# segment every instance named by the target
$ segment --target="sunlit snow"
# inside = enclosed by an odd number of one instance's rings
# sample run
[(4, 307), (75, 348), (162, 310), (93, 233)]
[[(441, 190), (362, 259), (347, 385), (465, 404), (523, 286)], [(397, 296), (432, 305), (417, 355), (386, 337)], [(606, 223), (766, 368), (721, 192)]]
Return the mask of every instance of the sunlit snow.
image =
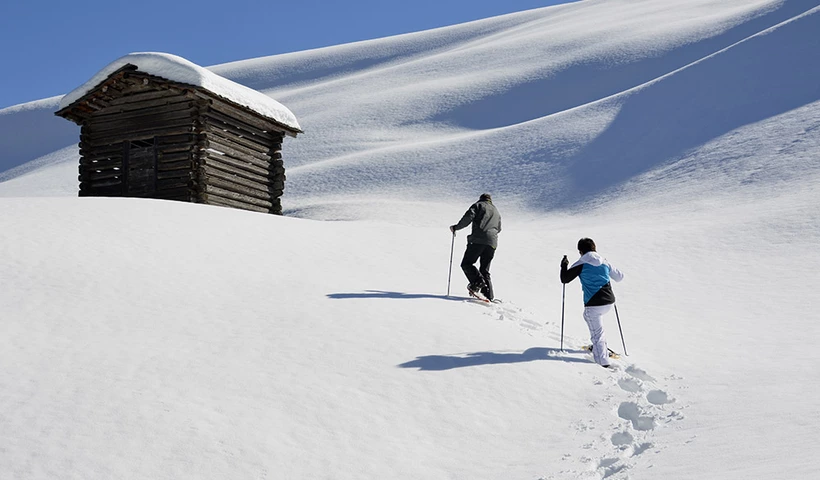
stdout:
[[(77, 198), (78, 128), (55, 115), (60, 97), (0, 110), (0, 478), (23, 479), (528, 479), (809, 479), (820, 473), (811, 452), (820, 447), (820, 355), (812, 346), (820, 331), (815, 305), (820, 236), (820, 8), (815, 0), (587, 0), (428, 31), (210, 67), (212, 72), (274, 98), (295, 115), (305, 133), (285, 141), (282, 149), (288, 176), (281, 217), (201, 205), (128, 198)], [(627, 275), (615, 286), (621, 331), (613, 314), (604, 321), (609, 347), (623, 353), (613, 372), (599, 367), (581, 347), (589, 342), (578, 281), (566, 287), (562, 350), (562, 286), (557, 275), (562, 255), (576, 258), (576, 241), (586, 235), (596, 240), (600, 253)], [(459, 263), (466, 239), (447, 230), (483, 192), (490, 192), (505, 221), (492, 271), (499, 305), (469, 301)], [(447, 297), (451, 245), (454, 251), (450, 293)]]

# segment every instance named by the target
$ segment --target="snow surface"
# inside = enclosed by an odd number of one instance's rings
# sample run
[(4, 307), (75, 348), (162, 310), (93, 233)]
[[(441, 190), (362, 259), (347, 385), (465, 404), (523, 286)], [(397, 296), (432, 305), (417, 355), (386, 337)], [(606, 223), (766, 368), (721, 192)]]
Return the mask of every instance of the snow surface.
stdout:
[[(284, 218), (194, 204), (119, 198), (76, 198), (77, 140), (46, 119), (57, 108), (53, 98), (0, 111), (0, 441), (0, 479), (196, 478), (425, 479), (808, 479), (820, 476), (812, 451), (820, 447), (820, 355), (812, 345), (820, 336), (816, 309), (820, 235), (820, 8), (817, 1), (589, 0), (407, 35), (216, 66), (212, 71), (279, 99), (297, 112), (306, 132), (283, 146), (288, 175)], [(601, 253), (627, 275), (615, 288), (627, 355), (610, 371), (598, 367), (580, 347), (588, 342), (577, 281), (565, 289), (564, 348), (560, 352), (562, 296), (558, 264), (582, 236), (594, 237)], [(483, 191), (491, 192), (505, 220), (492, 273), (501, 304), (485, 305), (466, 299), (459, 263), (465, 235), (456, 236), (450, 297), (447, 293), (450, 226)], [(610, 348), (624, 352), (616, 318), (604, 319)]]
[(64, 96), (60, 102), (60, 109), (69, 106), (107, 79), (110, 75), (126, 65), (135, 65), (139, 71), (169, 80), (203, 88), (217, 95), (247, 107), (265, 117), (296, 130), (301, 130), (297, 119), (289, 109), (272, 98), (257, 91), (222, 77), (181, 57), (172, 54), (153, 52), (141, 52), (126, 55), (112, 62), (93, 76), (90, 80)]

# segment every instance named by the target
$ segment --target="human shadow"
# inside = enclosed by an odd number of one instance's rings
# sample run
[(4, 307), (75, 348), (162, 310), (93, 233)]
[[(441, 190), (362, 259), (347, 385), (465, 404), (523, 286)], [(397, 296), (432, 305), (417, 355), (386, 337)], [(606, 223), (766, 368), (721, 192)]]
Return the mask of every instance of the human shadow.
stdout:
[[(578, 363), (595, 363), (591, 360), (560, 355), (561, 350), (552, 348), (534, 347), (521, 352), (512, 353), (504, 352), (475, 352), (464, 355), (431, 355), (418, 357), (414, 360), (399, 364), (399, 368), (416, 368), (427, 371), (440, 371), (466, 367), (494, 364), (507, 364), (527, 362), (542, 360), (551, 360)], [(580, 350), (564, 350), (565, 353), (585, 353)]]
[(373, 290), (366, 290), (361, 293), (338, 293), (328, 294), (327, 297), (333, 299), (371, 299), (375, 298), (386, 299), (436, 299), (452, 301), (460, 301), (469, 300), (469, 297), (426, 294), (420, 293), (416, 294), (400, 292)]

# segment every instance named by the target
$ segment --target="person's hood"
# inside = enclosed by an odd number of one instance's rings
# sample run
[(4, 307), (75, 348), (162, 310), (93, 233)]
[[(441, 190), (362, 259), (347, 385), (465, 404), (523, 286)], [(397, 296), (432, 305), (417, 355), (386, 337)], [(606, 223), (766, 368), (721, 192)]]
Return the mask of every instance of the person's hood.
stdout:
[(597, 252), (591, 251), (583, 255), (579, 260), (581, 263), (585, 263), (589, 264), (593, 266), (599, 266), (604, 263), (604, 259)]

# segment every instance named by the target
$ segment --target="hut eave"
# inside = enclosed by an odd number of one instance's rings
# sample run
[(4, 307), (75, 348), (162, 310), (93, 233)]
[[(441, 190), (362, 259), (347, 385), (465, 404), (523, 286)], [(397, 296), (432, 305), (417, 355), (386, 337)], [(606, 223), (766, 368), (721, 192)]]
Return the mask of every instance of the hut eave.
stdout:
[(137, 71), (158, 77), (168, 81), (190, 85), (204, 89), (252, 111), (286, 128), (290, 134), (301, 133), (301, 128), (294, 114), (286, 107), (269, 96), (220, 76), (183, 58), (165, 53), (146, 52), (129, 54), (109, 64), (84, 84), (63, 97), (59, 107), (61, 112), (94, 90), (114, 74), (124, 68), (136, 68)]

